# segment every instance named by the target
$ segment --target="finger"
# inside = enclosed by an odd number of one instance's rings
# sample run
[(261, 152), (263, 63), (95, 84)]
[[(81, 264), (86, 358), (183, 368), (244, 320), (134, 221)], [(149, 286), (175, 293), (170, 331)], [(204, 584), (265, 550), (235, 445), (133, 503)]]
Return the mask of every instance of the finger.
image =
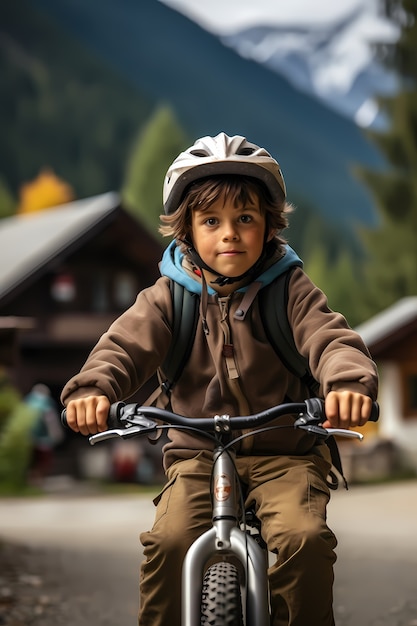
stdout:
[(79, 431), (82, 435), (86, 436), (90, 434), (95, 434), (90, 432), (89, 421), (91, 421), (91, 418), (89, 418), (89, 410), (88, 405), (84, 400), (80, 400), (77, 405), (77, 419)]
[(327, 396), (325, 400), (325, 407), (326, 421), (322, 424), (326, 428), (331, 427), (335, 427), (335, 428), (339, 426), (339, 409), (338, 394), (334, 392), (330, 392)]
[(77, 421), (77, 416), (76, 407), (74, 403), (75, 402), (70, 402), (66, 408), (66, 419), (68, 426), (74, 431), (79, 433), (79, 429)]
[(107, 430), (107, 423), (108, 415), (110, 407), (110, 402), (106, 396), (101, 396), (97, 399), (96, 414), (96, 418), (98, 431), (101, 432)]
[(371, 415), (372, 409), (372, 400), (371, 398), (367, 396), (363, 396), (362, 404), (361, 409), (361, 415), (360, 426), (363, 426), (369, 419)]
[(352, 398), (351, 394), (347, 393), (340, 393), (338, 397), (339, 399), (339, 423), (340, 427), (344, 428), (348, 428), (351, 424), (352, 406)]
[(353, 426), (357, 426), (359, 422), (361, 413), (360, 414), (361, 406), (359, 400), (356, 394), (350, 393), (342, 393), (340, 401), (340, 422), (344, 428), (349, 428)]

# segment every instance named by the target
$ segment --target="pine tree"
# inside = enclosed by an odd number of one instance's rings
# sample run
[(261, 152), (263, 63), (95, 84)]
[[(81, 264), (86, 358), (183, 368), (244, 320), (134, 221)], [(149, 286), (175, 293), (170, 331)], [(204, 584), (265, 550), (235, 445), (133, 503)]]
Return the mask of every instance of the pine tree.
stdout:
[(371, 138), (385, 156), (388, 167), (383, 171), (362, 171), (361, 176), (373, 193), (380, 216), (380, 227), (374, 231), (364, 231), (363, 236), (369, 255), (366, 273), (368, 314), (376, 313), (403, 297), (417, 294), (417, 145), (417, 3), (413, 0), (386, 0), (384, 4), (386, 14), (400, 26), (401, 34), (397, 43), (390, 46), (379, 47), (378, 50), (386, 66), (397, 74), (400, 86), (399, 91), (394, 97), (379, 99), (389, 126), (383, 131), (370, 133)]
[(124, 206), (136, 216), (154, 236), (158, 238), (159, 217), (163, 210), (162, 194), (164, 178), (168, 167), (177, 155), (188, 146), (188, 140), (169, 107), (161, 106), (139, 134), (133, 146), (121, 194)]

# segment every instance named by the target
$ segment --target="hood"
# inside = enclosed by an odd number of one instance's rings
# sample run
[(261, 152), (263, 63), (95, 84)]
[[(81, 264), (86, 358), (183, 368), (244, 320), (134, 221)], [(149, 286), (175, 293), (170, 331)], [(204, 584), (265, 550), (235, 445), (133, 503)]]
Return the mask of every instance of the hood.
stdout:
[[(159, 267), (161, 275), (169, 278), (180, 284), (192, 293), (201, 294), (201, 282), (188, 274), (182, 267), (182, 262), (184, 254), (177, 245), (175, 241), (172, 241), (164, 252), (162, 260)], [(302, 267), (303, 263), (296, 253), (290, 246), (285, 245), (285, 255), (268, 268), (255, 279), (262, 282), (264, 286), (270, 284), (275, 278), (283, 273), (291, 267), (296, 266)], [(208, 293), (213, 296), (217, 291), (207, 284)], [(237, 291), (245, 292), (248, 289), (246, 285)]]

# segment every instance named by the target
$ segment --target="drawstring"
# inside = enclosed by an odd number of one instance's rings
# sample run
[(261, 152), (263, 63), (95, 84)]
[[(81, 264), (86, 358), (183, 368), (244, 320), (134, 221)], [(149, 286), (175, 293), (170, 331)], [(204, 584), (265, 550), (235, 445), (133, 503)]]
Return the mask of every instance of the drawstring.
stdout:
[(201, 293), (200, 304), (200, 314), (202, 321), (203, 329), (206, 336), (209, 335), (209, 328), (207, 322), (208, 296), (208, 292), (206, 280), (203, 272), (201, 272), (202, 289)]

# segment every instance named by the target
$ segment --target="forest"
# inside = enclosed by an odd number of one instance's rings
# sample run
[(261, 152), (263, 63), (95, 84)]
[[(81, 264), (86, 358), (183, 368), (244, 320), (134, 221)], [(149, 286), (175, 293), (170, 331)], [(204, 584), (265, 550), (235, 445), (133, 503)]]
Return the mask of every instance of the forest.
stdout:
[[(194, 139), (172, 103), (149, 96), (109, 65), (22, 0), (19, 4), (6, 1), (5, 19), (0, 29), (0, 137), (0, 218), (37, 210), (111, 190), (120, 191), (124, 205), (157, 236), (158, 217), (161, 211), (162, 182), (166, 169), (174, 157)], [(302, 257), (307, 271), (315, 282), (328, 294), (330, 305), (344, 313), (352, 325), (358, 324), (404, 297), (417, 294), (417, 65), (417, 5), (411, 0), (384, 0), (382, 9), (400, 25), (402, 34), (396, 45), (376, 47), (380, 59), (398, 74), (401, 86), (395, 97), (379, 99), (388, 120), (385, 130), (368, 134), (368, 138), (380, 153), (386, 165), (383, 170), (359, 165), (354, 173), (372, 197), (377, 217), (377, 225), (358, 225), (353, 235), (342, 231), (340, 225), (325, 218), (301, 189), (294, 190), (291, 199), (295, 207), (286, 236)]]

